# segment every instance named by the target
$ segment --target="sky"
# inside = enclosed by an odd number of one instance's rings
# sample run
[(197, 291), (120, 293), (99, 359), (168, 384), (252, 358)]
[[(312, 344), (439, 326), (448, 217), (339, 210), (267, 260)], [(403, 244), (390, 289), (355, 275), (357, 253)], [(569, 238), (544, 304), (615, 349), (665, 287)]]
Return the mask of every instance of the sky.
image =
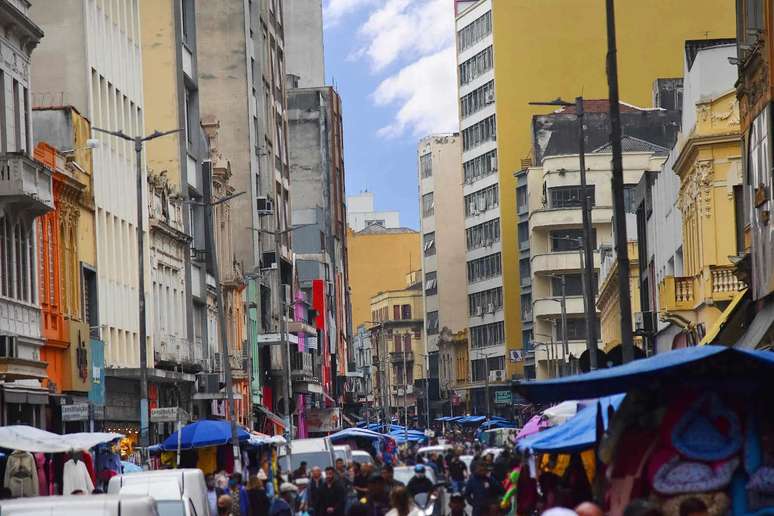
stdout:
[(450, 0), (323, 0), (326, 80), (336, 88), (342, 98), (344, 122), (344, 148), (347, 194), (351, 195), (366, 190), (374, 193), (377, 210), (399, 210), (403, 226), (418, 228), (417, 143), (421, 137), (432, 133), (458, 131), (453, 4)]

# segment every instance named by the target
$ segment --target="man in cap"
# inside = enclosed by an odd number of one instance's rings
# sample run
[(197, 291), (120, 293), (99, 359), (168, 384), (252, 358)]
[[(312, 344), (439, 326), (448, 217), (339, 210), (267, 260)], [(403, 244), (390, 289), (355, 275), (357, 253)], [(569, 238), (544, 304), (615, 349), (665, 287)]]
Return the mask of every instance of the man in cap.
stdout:
[(269, 516), (293, 516), (295, 513), (296, 497), (299, 489), (293, 484), (288, 482), (283, 482), (280, 487), (280, 494), (273, 502), (269, 511)]
[(414, 469), (414, 475), (410, 480), (407, 487), (412, 497), (416, 497), (417, 494), (424, 493), (430, 493), (434, 488), (434, 484), (426, 475), (425, 465), (417, 464)]

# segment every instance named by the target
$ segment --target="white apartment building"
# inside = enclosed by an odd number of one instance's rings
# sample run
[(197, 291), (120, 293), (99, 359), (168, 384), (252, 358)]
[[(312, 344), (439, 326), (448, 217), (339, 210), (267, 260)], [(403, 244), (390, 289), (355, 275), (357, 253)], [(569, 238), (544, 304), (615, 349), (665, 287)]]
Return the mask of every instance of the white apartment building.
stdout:
[(451, 342), (441, 350), (441, 335), (455, 334), (466, 329), (468, 312), (466, 295), (465, 264), (466, 253), (464, 233), (460, 229), (464, 224), (462, 187), (460, 176), (461, 139), (459, 133), (433, 135), (423, 138), (418, 145), (418, 171), (420, 195), (420, 224), (423, 237), (423, 252), (422, 261), (425, 316), (425, 353), (429, 356), (430, 378), (438, 377), (441, 386), (452, 385), (456, 369)]
[(477, 2), (461, 2), (457, 4), (456, 30), (457, 34), (458, 93), (460, 101), (460, 130), (462, 137), (462, 171), (466, 249), (469, 339), (472, 383), (483, 385), (485, 375), (489, 372), (493, 382), (498, 384), (505, 380), (505, 333), (500, 229), (499, 184), (497, 161), (496, 123), (492, 22), (492, 0)]
[(357, 232), (362, 230), (371, 225), (379, 225), (387, 229), (400, 228), (400, 215), (398, 211), (379, 211), (375, 210), (374, 192), (362, 192), (358, 194), (347, 196), (347, 224), (352, 231)]
[[(586, 324), (584, 308), (582, 273), (582, 223), (580, 174), (578, 168), (578, 154), (549, 156), (544, 159), (541, 166), (528, 169), (529, 213), (529, 238), (535, 363), (537, 379), (555, 376), (557, 364), (566, 358), (571, 363), (578, 360), (586, 349)], [(605, 146), (586, 154), (587, 188), (591, 189), (594, 262), (594, 277), (592, 284), (597, 288), (600, 266), (600, 248), (613, 246), (613, 208), (610, 165), (611, 155), (609, 147)], [(626, 210), (632, 211), (632, 193), (644, 172), (660, 170), (669, 149), (631, 137), (624, 137), (623, 146), (627, 151), (623, 155)], [(568, 349), (571, 358), (566, 357), (562, 347), (563, 340), (561, 306), (563, 279)], [(599, 322), (597, 318), (595, 336), (600, 337)]]
[[(144, 134), (143, 109), (143, 80), (139, 4), (136, 0), (118, 2), (70, 0), (36, 0), (31, 6), (31, 15), (47, 34), (36, 53), (32, 79), (36, 94), (53, 96), (60, 95), (62, 103), (72, 105), (91, 120), (92, 126), (125, 133), (131, 136)], [(132, 143), (109, 135), (99, 134), (100, 145), (93, 152), (97, 242), (98, 305), (102, 339), (105, 343), (105, 367), (134, 368), (139, 367), (139, 350), (137, 216), (137, 198), (135, 152)], [(148, 322), (152, 320), (153, 299), (149, 290), (149, 275), (145, 273)], [(146, 258), (146, 271), (150, 270), (147, 248), (142, 251)], [(154, 335), (149, 323), (148, 336)], [(148, 220), (143, 224), (147, 232)]]

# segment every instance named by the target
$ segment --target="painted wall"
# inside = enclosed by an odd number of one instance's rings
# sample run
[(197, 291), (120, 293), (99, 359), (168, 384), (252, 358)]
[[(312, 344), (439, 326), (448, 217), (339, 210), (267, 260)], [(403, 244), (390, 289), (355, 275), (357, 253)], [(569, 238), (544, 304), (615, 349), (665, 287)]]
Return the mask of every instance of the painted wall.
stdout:
[(283, 0), (283, 7), (285, 26), (285, 37), (286, 73), (299, 76), (300, 80), (298, 86), (302, 88), (323, 86), (325, 81), (323, 35), (323, 12), (321, 0)]
[(370, 305), (372, 297), (380, 292), (405, 288), (405, 277), (408, 272), (419, 267), (420, 261), (420, 233), (407, 229), (377, 233), (355, 233), (350, 230), (347, 234), (348, 262), (352, 303), (352, 326), (357, 327), (363, 324), (371, 326), (367, 321), (372, 321)]
[[(558, 0), (549, 2), (533, 0), (494, 0), (493, 7), (495, 77), (498, 140), (508, 144), (499, 146), (500, 204), (502, 220), (503, 275), (507, 347), (513, 349), (522, 349), (521, 336), (518, 259), (514, 171), (522, 169), (521, 160), (529, 157), (531, 140), (529, 130), (531, 116), (546, 109), (528, 105), (529, 101), (553, 99), (560, 96), (569, 100), (581, 94), (588, 98), (608, 98), (605, 68), (606, 39), (604, 3), (592, 0)], [(682, 72), (684, 40), (691, 39), (733, 37), (735, 33), (735, 16), (733, 3), (720, 0), (655, 0), (648, 2), (625, 0), (616, 3), (620, 97), (628, 102), (644, 106), (650, 104), (652, 83), (657, 78), (679, 76)], [(656, 38), (652, 27), (658, 27)]]

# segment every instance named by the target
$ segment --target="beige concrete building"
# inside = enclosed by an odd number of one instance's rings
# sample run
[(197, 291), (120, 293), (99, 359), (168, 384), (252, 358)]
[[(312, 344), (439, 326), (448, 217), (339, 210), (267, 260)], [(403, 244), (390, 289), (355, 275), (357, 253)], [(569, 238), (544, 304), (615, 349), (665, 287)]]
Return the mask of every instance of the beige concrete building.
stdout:
[(468, 309), (466, 302), (469, 297), (472, 302), (479, 297), (474, 294), (467, 296), (465, 235), (462, 230), (465, 220), (463, 205), (463, 187), (461, 179), (461, 139), (458, 133), (439, 135), (432, 135), (422, 139), (418, 145), (418, 170), (420, 197), (420, 222), (422, 238), (422, 259), (424, 314), (426, 325), (425, 352), (429, 357), (429, 376), (438, 378), (442, 394), (451, 385), (456, 385), (456, 369), (452, 337), (467, 329)]
[[(561, 361), (566, 360), (571, 370), (577, 369), (577, 362), (586, 349), (586, 324), (584, 313), (582, 274), (582, 226), (580, 177), (577, 155), (551, 155), (544, 159), (541, 166), (528, 169), (529, 213), (529, 239), (533, 310), (536, 375), (538, 379), (556, 376)], [(613, 210), (609, 148), (605, 146), (586, 154), (587, 184), (594, 190), (591, 196), (595, 277), (592, 283), (597, 286), (600, 266), (600, 248), (613, 246), (612, 223)], [(626, 137), (624, 148), (639, 148), (638, 151), (625, 152), (623, 160), (625, 187), (630, 197), (644, 171), (659, 171), (668, 150), (641, 140)], [(562, 280), (564, 280), (568, 350), (563, 350), (561, 307)], [(627, 227), (628, 234), (636, 234), (636, 227)], [(600, 336), (598, 320), (595, 336)], [(631, 215), (626, 222), (633, 223), (635, 219)]]

